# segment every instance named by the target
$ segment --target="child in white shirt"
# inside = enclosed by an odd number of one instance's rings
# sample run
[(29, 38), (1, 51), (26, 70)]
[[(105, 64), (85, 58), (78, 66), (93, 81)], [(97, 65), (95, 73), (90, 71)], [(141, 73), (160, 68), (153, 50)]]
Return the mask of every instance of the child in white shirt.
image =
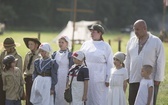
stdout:
[(143, 77), (140, 83), (139, 89), (136, 97), (135, 104), (133, 105), (153, 105), (153, 98), (154, 84), (152, 79), (150, 79), (150, 75), (152, 72), (152, 68), (153, 70), (152, 66), (148, 65), (144, 65), (142, 68), (141, 72), (141, 76)]

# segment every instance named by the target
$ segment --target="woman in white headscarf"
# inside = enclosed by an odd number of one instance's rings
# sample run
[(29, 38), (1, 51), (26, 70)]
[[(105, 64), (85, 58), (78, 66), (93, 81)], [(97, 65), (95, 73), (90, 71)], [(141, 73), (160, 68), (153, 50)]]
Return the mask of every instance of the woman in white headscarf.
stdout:
[(87, 105), (107, 105), (108, 88), (109, 84), (110, 70), (112, 68), (113, 62), (112, 58), (113, 58), (112, 50), (109, 44), (103, 41), (103, 37), (102, 36), (104, 33), (104, 29), (101, 25), (97, 24), (95, 24), (90, 28), (92, 40), (91, 40), (84, 42), (81, 48), (81, 49), (84, 53), (86, 57), (86, 63), (89, 70), (89, 77), (90, 77), (88, 89), (88, 96)]
[(55, 86), (57, 82), (57, 73), (58, 65), (55, 61), (50, 58), (51, 47), (50, 46), (48, 43), (42, 43), (39, 47), (40, 55), (41, 53), (42, 58), (37, 59), (34, 63), (34, 72), (32, 77), (34, 81), (33, 82), (31, 93), (31, 97), (30, 100), (33, 105), (54, 105), (54, 98), (55, 90)]
[(52, 54), (52, 58), (57, 62), (59, 66), (58, 71), (58, 82), (55, 88), (56, 95), (55, 98), (55, 105), (66, 105), (67, 103), (64, 98), (64, 93), (66, 88), (67, 76), (69, 69), (73, 64), (72, 54), (69, 50), (70, 48), (70, 44), (71, 46), (69, 38), (67, 36), (63, 36), (59, 38), (58, 43), (60, 49), (57, 51), (56, 51)]

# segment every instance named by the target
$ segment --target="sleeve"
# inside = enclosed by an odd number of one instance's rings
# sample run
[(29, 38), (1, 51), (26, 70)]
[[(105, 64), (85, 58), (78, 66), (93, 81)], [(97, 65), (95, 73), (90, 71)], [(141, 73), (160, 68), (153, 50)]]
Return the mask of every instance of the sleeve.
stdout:
[(51, 56), (52, 59), (54, 59), (56, 55), (57, 50), (56, 52), (55, 50)]
[(124, 69), (124, 80), (127, 80), (128, 78), (128, 73), (126, 69)]
[(154, 80), (157, 81), (163, 81), (164, 77), (165, 65), (165, 57), (164, 48), (162, 43), (160, 39), (158, 39), (157, 47), (156, 52), (156, 58), (157, 56), (156, 63), (156, 73), (153, 75), (155, 75), (154, 78), (155, 76)]
[(5, 77), (6, 77), (4, 73), (2, 71), (2, 78), (3, 86), (3, 90), (6, 91), (6, 82)]
[(110, 45), (108, 43), (107, 46), (107, 50), (104, 52), (106, 52), (106, 56), (105, 54), (106, 58), (107, 62), (106, 60), (107, 65), (106, 72), (106, 77), (105, 82), (109, 82), (111, 71), (112, 66), (113, 68), (113, 53)]
[(52, 82), (51, 86), (51, 90), (55, 90), (55, 85), (57, 84), (58, 80), (57, 73), (58, 69), (58, 65), (56, 61), (57, 60), (52, 60), (52, 64), (51, 73)]
[(24, 81), (22, 73), (22, 72), (18, 67), (18, 71), (20, 76), (20, 85), (23, 86), (24, 86), (25, 81)]
[[(19, 59), (18, 60), (16, 66), (21, 70), (23, 70), (22, 67), (22, 58), (19, 54), (17, 58)], [(24, 71), (22, 71), (22, 72), (23, 72)]]
[(72, 52), (69, 52), (68, 54), (69, 66), (69, 70), (73, 64), (74, 64), (72, 54)]
[(0, 76), (3, 69), (3, 62), (2, 64), (4, 52), (1, 52), (0, 55)]
[(23, 69), (22, 73), (24, 73), (26, 70), (27, 66), (26, 62), (28, 54), (27, 56), (27, 53), (24, 60)]
[(89, 80), (89, 72), (88, 68), (84, 68), (84, 80)]
[(127, 43), (126, 52), (126, 58), (124, 64), (125, 62), (126, 71), (127, 69), (128, 78), (129, 80), (130, 70), (130, 59), (129, 46), (129, 42)]
[(34, 82), (34, 80), (37, 76), (37, 70), (39, 63), (38, 63), (40, 59), (36, 59), (38, 60), (35, 60), (34, 65), (34, 71), (32, 75), (32, 79)]
[(148, 89), (150, 87), (154, 87), (154, 83), (153, 80), (150, 80), (148, 83)]

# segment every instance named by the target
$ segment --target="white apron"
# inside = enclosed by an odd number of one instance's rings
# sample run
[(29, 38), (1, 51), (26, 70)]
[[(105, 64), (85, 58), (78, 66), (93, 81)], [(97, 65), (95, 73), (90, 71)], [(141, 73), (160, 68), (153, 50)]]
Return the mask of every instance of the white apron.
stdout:
[[(84, 89), (84, 82), (82, 81), (77, 81), (77, 76), (74, 76), (72, 83), (71, 87), (72, 85), (72, 101), (70, 105), (84, 105), (84, 102), (82, 100)], [(71, 81), (72, 76), (70, 76), (69, 79)]]
[(56, 59), (57, 63), (59, 66), (57, 74), (59, 75), (57, 75), (58, 77), (58, 81), (55, 87), (56, 96), (55, 99), (55, 105), (65, 105), (69, 104), (65, 101), (64, 96), (64, 92), (66, 88), (66, 84), (67, 76), (69, 68), (69, 65), (68, 52), (64, 53), (57, 52), (56, 56), (55, 57), (55, 61)]
[(38, 75), (33, 82), (31, 93), (30, 102), (34, 105), (54, 105), (54, 100), (53, 95), (50, 95), (51, 81), (51, 77), (46, 77), (48, 76), (44, 77), (43, 77), (39, 75)]

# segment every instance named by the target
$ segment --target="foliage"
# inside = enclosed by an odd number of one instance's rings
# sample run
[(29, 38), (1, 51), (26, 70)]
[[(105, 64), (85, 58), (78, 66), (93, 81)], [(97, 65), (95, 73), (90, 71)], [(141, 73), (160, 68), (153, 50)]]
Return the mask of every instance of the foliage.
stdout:
[(12, 7), (8, 5), (0, 4), (0, 22), (6, 23), (4, 22), (9, 21), (11, 22), (17, 18), (17, 16), (15, 12)]
[[(150, 28), (154, 29), (158, 29), (163, 11), (163, 1), (161, 0), (121, 0), (123, 1), (117, 0), (104, 0), (106, 1), (100, 0), (77, 0), (77, 8), (80, 9), (94, 10), (94, 13), (85, 13), (77, 12), (77, 16), (76, 21), (83, 20), (99, 20), (110, 29), (119, 28), (124, 27), (128, 25), (133, 24), (134, 21), (140, 18), (142, 18), (146, 20)], [(62, 27), (66, 25), (69, 20), (73, 20), (73, 12), (57, 11), (57, 8), (66, 8), (73, 9), (73, 0), (24, 0), (1, 0), (0, 3), (5, 5), (5, 6), (0, 6), (0, 8), (8, 8), (6, 6), (8, 6), (13, 9), (7, 9), (9, 10), (0, 14), (1, 18), (3, 16), (8, 22), (11, 25), (16, 26), (37, 27), (41, 26), (45, 27), (49, 26)], [(14, 20), (16, 20), (12, 22), (8, 20), (9, 17)], [(4, 14), (13, 14), (11, 13), (15, 13), (15, 15), (10, 16)], [(16, 16), (19, 18), (15, 19), (15, 17)], [(3, 10), (1, 9), (0, 9), (1, 12)]]

